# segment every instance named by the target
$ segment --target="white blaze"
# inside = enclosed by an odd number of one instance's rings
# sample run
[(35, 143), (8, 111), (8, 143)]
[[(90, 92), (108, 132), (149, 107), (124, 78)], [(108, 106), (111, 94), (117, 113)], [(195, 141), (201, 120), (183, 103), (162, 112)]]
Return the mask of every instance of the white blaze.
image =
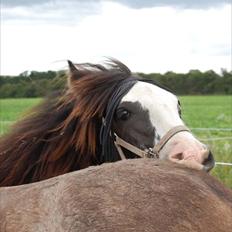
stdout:
[(177, 105), (178, 105), (178, 101), (177, 97), (173, 94), (159, 87), (149, 83), (139, 81), (134, 85), (128, 93), (122, 98), (122, 102), (126, 101), (131, 102), (139, 102), (143, 108), (149, 112), (149, 116), (152, 124), (155, 128), (161, 138), (167, 131), (176, 126), (185, 124), (179, 117)]

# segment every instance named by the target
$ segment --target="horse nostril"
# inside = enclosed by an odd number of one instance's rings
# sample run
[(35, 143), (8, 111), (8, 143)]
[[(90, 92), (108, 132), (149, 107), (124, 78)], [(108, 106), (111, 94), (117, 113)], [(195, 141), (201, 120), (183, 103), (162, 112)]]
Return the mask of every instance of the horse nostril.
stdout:
[(183, 153), (177, 153), (175, 154), (170, 156), (171, 161), (172, 160), (179, 161), (183, 159)]
[(208, 172), (215, 166), (215, 163), (214, 158), (210, 150), (208, 157), (204, 160), (203, 165), (204, 165), (203, 169)]

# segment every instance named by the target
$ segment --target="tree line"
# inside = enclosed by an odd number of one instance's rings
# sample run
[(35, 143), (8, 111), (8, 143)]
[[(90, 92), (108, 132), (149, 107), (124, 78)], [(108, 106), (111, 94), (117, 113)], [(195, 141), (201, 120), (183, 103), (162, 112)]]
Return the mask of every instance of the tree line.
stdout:
[[(166, 87), (178, 95), (195, 95), (218, 94), (232, 94), (232, 71), (222, 70), (221, 74), (217, 74), (217, 73), (211, 70), (204, 72), (197, 70), (192, 70), (184, 74), (182, 73), (168, 72), (164, 74), (157, 73), (153, 73), (149, 74), (139, 73), (140, 76), (144, 78), (153, 80), (158, 83), (162, 86)], [(41, 72), (33, 71), (29, 73), (25, 72), (17, 76), (0, 76), (0, 98), (17, 98), (38, 97), (42, 97), (52, 92), (64, 89), (66, 82), (66, 76), (65, 71), (59, 71), (57, 72), (53, 71)]]

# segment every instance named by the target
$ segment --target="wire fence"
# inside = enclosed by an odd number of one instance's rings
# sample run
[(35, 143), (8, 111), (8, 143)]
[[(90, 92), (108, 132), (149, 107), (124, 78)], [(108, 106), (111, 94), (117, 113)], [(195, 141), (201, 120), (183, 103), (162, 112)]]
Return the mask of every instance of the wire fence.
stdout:
[[(217, 131), (232, 132), (232, 128), (191, 128), (191, 130), (196, 131)], [(221, 141), (226, 140), (232, 140), (232, 136), (228, 136), (226, 137), (220, 137), (204, 138), (200, 138), (201, 141), (218, 141), (223, 140)], [(232, 167), (232, 163), (228, 162), (215, 162), (216, 167), (219, 166), (219, 167), (222, 166), (228, 166)]]
[(204, 141), (211, 141), (224, 140), (232, 140), (232, 137), (215, 137), (211, 138), (199, 138), (199, 140)]
[[(190, 128), (191, 130), (196, 131), (219, 131), (232, 132), (232, 128)], [(199, 140), (204, 141), (211, 141), (228, 140), (232, 140), (232, 136), (229, 136), (225, 137), (220, 137), (204, 138), (199, 138)], [(2, 121), (0, 121), (0, 127), (3, 124), (11, 124), (15, 122), (16, 121), (4, 120)]]
[[(213, 128), (215, 127), (210, 128), (206, 128), (194, 127), (189, 128), (194, 131), (194, 130), (199, 131), (227, 131), (231, 132), (230, 131), (232, 132), (232, 128), (215, 128), (217, 127)], [(13, 120), (0, 120), (0, 123), (4, 123), (9, 124), (16, 122)]]
[[(190, 128), (191, 130), (196, 131), (219, 131), (232, 132), (232, 128)], [(228, 136), (226, 137), (220, 137), (204, 138), (200, 138), (201, 141), (210, 141), (225, 140), (232, 140), (232, 136)]]
[(190, 128), (191, 130), (206, 131), (231, 131), (232, 133), (232, 128)]
[[(232, 128), (190, 128), (191, 130), (196, 131), (219, 131), (232, 132)], [(205, 141), (205, 142), (209, 141), (232, 140), (232, 136), (229, 136), (225, 137), (220, 137), (204, 138), (199, 138), (200, 141)], [(217, 168), (217, 166), (231, 166), (232, 168), (232, 163), (226, 162), (215, 162)], [(3, 124), (11, 124), (15, 122), (13, 121), (7, 120), (5, 121), (0, 121), (0, 125)]]
[(224, 162), (215, 162), (216, 166), (218, 165), (227, 166), (232, 166), (232, 163)]

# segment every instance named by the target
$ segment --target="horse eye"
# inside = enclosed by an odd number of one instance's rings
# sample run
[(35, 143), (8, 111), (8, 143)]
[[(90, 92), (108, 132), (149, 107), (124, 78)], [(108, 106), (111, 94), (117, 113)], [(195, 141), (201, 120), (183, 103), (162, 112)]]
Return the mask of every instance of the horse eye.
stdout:
[(116, 119), (125, 121), (126, 120), (130, 117), (130, 112), (128, 110), (124, 109), (118, 109), (116, 113)]

